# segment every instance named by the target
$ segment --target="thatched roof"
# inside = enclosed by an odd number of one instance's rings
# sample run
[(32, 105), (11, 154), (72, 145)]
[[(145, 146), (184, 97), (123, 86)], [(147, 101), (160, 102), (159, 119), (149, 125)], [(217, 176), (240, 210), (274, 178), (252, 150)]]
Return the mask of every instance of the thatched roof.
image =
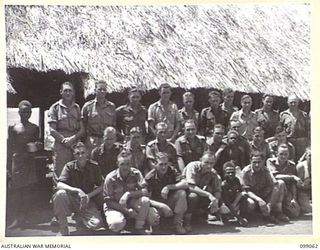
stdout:
[(217, 88), (230, 87), (241, 92), (268, 93), (280, 96), (285, 96), (293, 92), (303, 99), (309, 99), (310, 91), (310, 6), (306, 4), (240, 4), (234, 5), (170, 6), (5, 6), (6, 17), (7, 67), (22, 67), (44, 72), (55, 70), (62, 70), (67, 73), (81, 72), (89, 74), (87, 94), (91, 92), (93, 80), (106, 80), (109, 84), (109, 91), (121, 91), (124, 87), (139, 86), (145, 90), (157, 88), (164, 80), (174, 87), (191, 88)]

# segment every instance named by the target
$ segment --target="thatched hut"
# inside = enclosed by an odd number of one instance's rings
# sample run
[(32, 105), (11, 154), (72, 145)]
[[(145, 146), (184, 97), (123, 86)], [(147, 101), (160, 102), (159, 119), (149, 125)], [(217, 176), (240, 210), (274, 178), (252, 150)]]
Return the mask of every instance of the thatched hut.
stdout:
[[(205, 91), (201, 89), (230, 87), (239, 92), (254, 93), (269, 93), (276, 96), (286, 96), (294, 91), (302, 100), (310, 100), (310, 6), (306, 4), (239, 4), (237, 5), (166, 6), (23, 6), (9, 5), (5, 6), (6, 31), (7, 81), (8, 91), (24, 92), (31, 87), (33, 96), (37, 89), (39, 97), (46, 95), (44, 107), (58, 98), (58, 86), (63, 80), (72, 78), (79, 86), (79, 90), (82, 94), (80, 104), (93, 92), (93, 81), (103, 79), (108, 82), (109, 92), (123, 92), (126, 87), (138, 86), (145, 91), (154, 91), (164, 81), (177, 88), (178, 98), (183, 89), (196, 89), (196, 93), (201, 97)], [(9, 94), (8, 103), (14, 99), (14, 95)], [(147, 98), (146, 103), (150, 103), (152, 98)], [(114, 98), (117, 104), (120, 98)]]

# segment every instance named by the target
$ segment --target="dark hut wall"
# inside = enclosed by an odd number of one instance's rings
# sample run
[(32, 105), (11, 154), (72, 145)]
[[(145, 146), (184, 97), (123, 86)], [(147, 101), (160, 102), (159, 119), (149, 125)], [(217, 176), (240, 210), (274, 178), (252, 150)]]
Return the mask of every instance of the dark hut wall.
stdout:
[[(65, 81), (71, 81), (75, 85), (76, 95), (76, 102), (81, 106), (88, 100), (94, 98), (94, 95), (90, 95), (85, 100), (81, 73), (66, 74), (62, 71), (53, 71), (45, 73), (21, 68), (9, 68), (8, 72), (12, 81), (12, 85), (17, 92), (17, 94), (7, 93), (7, 107), (16, 107), (21, 100), (26, 99), (31, 101), (34, 107), (40, 107), (41, 111), (47, 110), (50, 106), (60, 98), (60, 85)], [(195, 108), (200, 111), (204, 107), (208, 106), (208, 93), (211, 89), (200, 88), (196, 88), (189, 91), (195, 94)], [(107, 95), (108, 99), (116, 104), (117, 107), (126, 103), (127, 101), (127, 95), (125, 90), (121, 92), (114, 92)], [(159, 99), (158, 90), (154, 89), (143, 93), (142, 103), (146, 106), (148, 106)], [(177, 103), (178, 107), (182, 108), (182, 95), (186, 90), (182, 88), (174, 88), (173, 91), (172, 100)], [(275, 97), (274, 108), (280, 111), (287, 109), (286, 97), (280, 97)], [(249, 93), (253, 98), (253, 110), (261, 107), (262, 94), (254, 93), (256, 94)], [(240, 100), (242, 95), (247, 93), (241, 92), (236, 92), (235, 97), (234, 104), (240, 108)], [(300, 104), (302, 109), (308, 113), (310, 109), (310, 101), (305, 101)]]

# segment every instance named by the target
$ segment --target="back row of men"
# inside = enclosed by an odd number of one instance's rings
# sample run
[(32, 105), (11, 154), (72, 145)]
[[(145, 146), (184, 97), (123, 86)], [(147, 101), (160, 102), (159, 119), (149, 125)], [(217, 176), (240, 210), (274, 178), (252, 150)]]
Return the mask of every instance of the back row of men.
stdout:
[[(212, 214), (222, 217), (225, 223), (228, 218), (227, 214), (236, 217), (241, 225), (247, 225), (245, 217), (257, 206), (264, 218), (274, 223), (281, 221), (289, 221), (288, 217), (296, 217), (302, 212), (310, 212), (311, 176), (310, 149), (306, 150), (310, 140), (309, 117), (298, 108), (299, 100), (296, 96), (289, 96), (288, 103), (289, 109), (279, 114), (272, 109), (273, 97), (268, 95), (263, 96), (263, 108), (251, 112), (252, 98), (245, 94), (241, 99), (241, 109), (237, 110), (233, 105), (233, 91), (229, 89), (225, 90), (222, 96), (217, 90), (209, 93), (210, 107), (204, 108), (200, 114), (193, 108), (194, 98), (193, 93), (187, 92), (183, 95), (184, 106), (180, 111), (170, 99), (172, 89), (166, 83), (159, 88), (160, 100), (149, 107), (148, 111), (140, 104), (141, 94), (137, 89), (130, 90), (128, 94), (129, 103), (116, 109), (114, 104), (106, 100), (106, 82), (96, 82), (96, 98), (86, 103), (80, 112), (80, 107), (74, 103), (74, 89), (72, 83), (64, 82), (61, 88), (62, 99), (52, 105), (49, 111), (50, 134), (55, 138), (54, 153), (54, 168), (57, 191), (54, 195), (54, 211), (59, 222), (61, 234), (65, 235), (69, 234), (66, 216), (75, 211), (87, 227), (96, 230), (103, 228), (105, 221), (111, 231), (118, 232), (124, 228), (128, 219), (135, 219), (135, 228), (137, 233), (146, 233), (145, 226), (158, 224), (161, 217), (173, 217), (176, 233), (183, 234), (192, 230), (191, 218), (199, 206), (204, 208), (204, 214)], [(36, 141), (36, 130), (28, 122), (32, 105), (28, 102), (24, 101), (19, 104), (20, 123), (9, 128), (9, 140), (16, 137), (12, 152), (28, 151), (22, 145)], [(34, 182), (29, 172), (22, 177), (20, 170), (20, 175), (13, 178), (17, 190)], [(32, 165), (32, 159), (26, 154), (15, 154), (13, 166)], [(25, 129), (22, 134), (21, 125)]]

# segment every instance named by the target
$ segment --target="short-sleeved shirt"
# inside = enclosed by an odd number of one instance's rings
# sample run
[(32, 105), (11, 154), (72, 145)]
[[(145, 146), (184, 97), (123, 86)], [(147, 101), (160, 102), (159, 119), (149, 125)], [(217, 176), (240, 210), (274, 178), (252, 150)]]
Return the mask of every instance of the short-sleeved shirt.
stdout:
[(145, 123), (147, 119), (147, 110), (144, 106), (140, 105), (137, 110), (135, 110), (128, 104), (121, 106), (116, 109), (117, 125), (118, 130), (123, 134), (125, 135), (129, 135), (130, 131), (131, 128), (135, 127), (139, 127), (144, 135), (146, 134), (146, 127)]
[(227, 114), (227, 120), (229, 121), (232, 114), (234, 112), (239, 110), (237, 107), (233, 106), (232, 106), (228, 108), (225, 106), (225, 103), (221, 103), (220, 105), (221, 109), (222, 110), (226, 112)]
[(169, 102), (168, 106), (164, 107), (159, 100), (159, 101), (150, 105), (148, 111), (148, 121), (153, 121), (155, 125), (160, 122), (165, 122), (168, 126), (168, 137), (169, 139), (172, 135), (177, 125), (180, 121), (179, 120), (178, 109), (176, 104), (171, 101)]
[(156, 154), (159, 152), (163, 152), (168, 154), (169, 161), (173, 166), (177, 167), (177, 154), (175, 146), (170, 142), (166, 141), (165, 146), (162, 148), (160, 148), (159, 143), (157, 139), (156, 139), (152, 141), (151, 141), (147, 144), (146, 151), (146, 155), (147, 159), (151, 160), (155, 160), (156, 158)]
[(189, 120), (191, 119), (195, 121), (196, 127), (198, 127), (199, 121), (199, 112), (196, 110), (194, 108), (191, 114), (191, 115), (187, 113), (185, 107), (181, 108), (183, 109), (178, 110), (179, 120), (181, 124), (181, 128), (184, 128), (185, 121)]
[(233, 120), (240, 121), (239, 134), (243, 136), (249, 140), (252, 140), (254, 130), (258, 125), (258, 121), (257, 121), (255, 113), (251, 111), (250, 112), (248, 115), (244, 114), (242, 109), (240, 110), (235, 112), (231, 115), (230, 120), (230, 121)]
[(123, 145), (123, 149), (131, 153), (132, 157), (131, 158), (133, 167), (139, 170), (143, 173), (146, 168), (146, 163), (147, 165), (146, 158), (146, 148), (144, 145), (140, 145), (137, 149), (133, 149), (131, 148), (130, 141)]
[(63, 104), (62, 99), (50, 106), (50, 108), (48, 114), (48, 122), (49, 124), (53, 123), (56, 124), (56, 130), (61, 134), (64, 136), (70, 136), (78, 132), (80, 129), (81, 116), (80, 109), (79, 105), (75, 103), (72, 103), (70, 107), (67, 107), (67, 106)]
[(307, 113), (300, 110), (296, 119), (289, 111), (289, 109), (286, 110), (280, 113), (280, 123), (284, 128), (287, 133), (289, 139), (290, 138), (308, 138), (309, 136), (310, 127), (309, 120)]
[(101, 174), (100, 169), (97, 163), (93, 161), (89, 160), (87, 162), (84, 168), (80, 169), (76, 160), (69, 162), (64, 166), (64, 167), (62, 171), (58, 180), (59, 181), (69, 185), (73, 187), (79, 188), (87, 194), (93, 191), (95, 186), (100, 186), (103, 182), (103, 178)]
[(103, 137), (103, 133), (105, 128), (109, 126), (115, 126), (116, 124), (116, 119), (115, 104), (109, 101), (105, 100), (105, 101), (102, 105), (98, 103), (96, 99), (86, 102), (84, 105), (81, 112), (81, 116), (83, 120), (87, 135), (88, 136), (92, 136)]
[(275, 158), (269, 158), (267, 161), (267, 166), (273, 175), (275, 176), (279, 174), (290, 175), (296, 175), (296, 164), (292, 161), (289, 160), (285, 163), (281, 165), (280, 165), (279, 161), (277, 157), (273, 157)]
[(220, 106), (215, 110), (211, 108), (213, 107), (207, 107), (202, 110), (200, 116), (200, 125), (199, 123), (200, 131), (204, 134), (202, 135), (206, 135), (210, 134), (210, 131), (214, 129), (214, 125), (217, 124), (221, 124), (227, 127), (229, 122), (228, 117), (228, 113), (222, 110)]
[(91, 154), (91, 159), (97, 162), (98, 162), (101, 172), (104, 177), (113, 170), (117, 168), (117, 158), (118, 154), (122, 151), (123, 147), (120, 143), (114, 143), (110, 149), (108, 150), (105, 149), (104, 143), (94, 149), (93, 150)]
[(178, 175), (177, 171), (173, 168), (169, 166), (167, 171), (164, 175), (160, 177), (158, 174), (156, 169), (151, 170), (146, 174), (145, 179), (148, 185), (148, 191), (151, 192), (151, 198), (155, 200), (159, 201), (163, 200), (161, 196), (161, 191), (164, 187), (168, 185), (175, 184), (178, 182)]
[(268, 168), (264, 167), (259, 170), (261, 171), (255, 171), (253, 170), (251, 165), (247, 165), (242, 171), (243, 184), (250, 189), (248, 190), (251, 191), (256, 194), (259, 194), (265, 190), (269, 188), (272, 188), (275, 182), (275, 180), (272, 175)]
[(128, 177), (124, 180), (120, 175), (119, 169), (116, 169), (109, 173), (106, 177), (104, 183), (103, 192), (104, 200), (107, 201), (112, 201), (119, 202), (120, 199), (125, 192), (129, 191), (135, 191), (140, 190), (144, 188), (146, 188), (147, 185), (140, 171), (134, 168), (131, 168)]
[(272, 110), (269, 112), (267, 112), (262, 108), (260, 109), (255, 110), (257, 121), (260, 127), (262, 127), (264, 131), (264, 137), (267, 138), (271, 137), (275, 135), (275, 130), (279, 123), (280, 122), (279, 113), (274, 110)]
[[(272, 155), (269, 157), (276, 157), (278, 152), (278, 141), (271, 141), (269, 144), (270, 154)], [(295, 149), (294, 145), (291, 143), (287, 141), (286, 145), (288, 146), (289, 152), (289, 160), (290, 160), (294, 161), (296, 156)]]
[(262, 142), (260, 146), (255, 145), (252, 140), (249, 144), (250, 144), (251, 152), (256, 151), (260, 152), (263, 156), (264, 157), (264, 161), (266, 161), (270, 156), (271, 158), (271, 152), (269, 146), (269, 144), (265, 141)]
[(196, 135), (194, 139), (194, 143), (191, 143), (185, 135), (183, 135), (176, 140), (175, 145), (177, 153), (177, 156), (182, 158), (184, 162), (185, 166), (186, 165), (192, 161), (198, 161), (201, 157), (204, 152), (208, 149), (208, 145), (206, 144), (204, 136), (200, 136)]
[(206, 190), (210, 190), (212, 194), (216, 192), (221, 192), (221, 179), (214, 169), (213, 168), (210, 172), (202, 173), (201, 169), (202, 169), (201, 165), (202, 165), (201, 161), (193, 161), (195, 162), (190, 162), (184, 169), (182, 175), (190, 185), (191, 184), (198, 186), (202, 189), (206, 187)]

